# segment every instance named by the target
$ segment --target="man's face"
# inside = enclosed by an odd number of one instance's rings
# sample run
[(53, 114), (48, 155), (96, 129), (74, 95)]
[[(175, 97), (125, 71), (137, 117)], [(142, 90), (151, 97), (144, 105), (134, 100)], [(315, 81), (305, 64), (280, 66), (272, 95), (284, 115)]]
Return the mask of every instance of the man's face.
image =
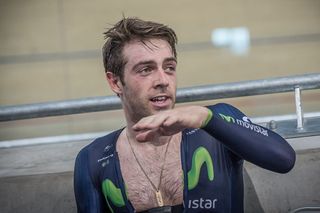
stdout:
[(123, 55), (126, 62), (124, 69), (124, 84), (120, 96), (122, 100), (126, 116), (134, 123), (138, 121), (142, 118), (156, 113), (163, 110), (171, 109), (174, 107), (176, 95), (176, 69), (177, 63), (170, 46), (167, 41), (159, 39), (151, 39), (143, 42), (136, 40), (125, 45), (123, 49)]

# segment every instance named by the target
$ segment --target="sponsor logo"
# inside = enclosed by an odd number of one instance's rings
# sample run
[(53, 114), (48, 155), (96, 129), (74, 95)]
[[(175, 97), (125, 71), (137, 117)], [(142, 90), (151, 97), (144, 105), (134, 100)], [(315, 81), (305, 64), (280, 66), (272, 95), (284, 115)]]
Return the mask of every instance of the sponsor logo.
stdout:
[(106, 201), (108, 206), (112, 213), (114, 212), (111, 206), (110, 205), (109, 200), (111, 201), (113, 205), (117, 207), (121, 207), (125, 206), (125, 202), (122, 195), (121, 190), (121, 189), (116, 187), (113, 182), (109, 179), (105, 179), (102, 183), (102, 190)]
[(114, 146), (112, 145), (107, 145), (104, 149), (105, 152), (107, 152)]
[(207, 149), (203, 147), (198, 147), (193, 154), (192, 161), (192, 166), (190, 170), (187, 175), (188, 175), (188, 190), (192, 190), (193, 189), (198, 185), (200, 174), (201, 168), (204, 163), (205, 163), (207, 169), (208, 179), (211, 181), (213, 181), (214, 177), (214, 171), (212, 159)]
[(109, 155), (100, 159), (97, 160), (98, 163), (102, 161), (106, 160), (114, 156), (112, 153), (111, 155)]
[(241, 119), (244, 121), (250, 123), (252, 123), (250, 119), (247, 117), (245, 116)]
[(109, 160), (106, 161), (101, 164), (102, 168), (103, 167), (107, 166), (109, 164)]
[(266, 136), (268, 136), (268, 131), (265, 129), (259, 126), (252, 123), (248, 117), (244, 116), (242, 119), (242, 120), (236, 118), (236, 119), (231, 116), (227, 115), (226, 115), (219, 113), (219, 114), (221, 118), (229, 123), (234, 123), (248, 129), (263, 135)]
[(107, 166), (110, 162), (110, 160), (108, 160), (114, 156), (114, 154), (111, 154), (107, 156), (97, 160), (98, 163), (101, 163), (102, 168), (103, 167)]
[(188, 201), (187, 207), (190, 209), (212, 209), (216, 208), (216, 202), (218, 202), (218, 199), (207, 199), (199, 198), (201, 199), (189, 200)]
[(197, 129), (193, 129), (187, 132), (186, 135), (191, 135), (195, 133), (200, 129), (198, 127)]

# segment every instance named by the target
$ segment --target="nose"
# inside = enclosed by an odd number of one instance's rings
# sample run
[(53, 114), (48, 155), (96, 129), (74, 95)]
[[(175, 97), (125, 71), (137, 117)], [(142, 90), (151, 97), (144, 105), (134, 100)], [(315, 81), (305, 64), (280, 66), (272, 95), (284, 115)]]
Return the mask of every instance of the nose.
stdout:
[(167, 73), (162, 69), (159, 69), (157, 73), (157, 74), (154, 85), (155, 87), (159, 87), (164, 88), (169, 86), (169, 81), (168, 77), (169, 77)]

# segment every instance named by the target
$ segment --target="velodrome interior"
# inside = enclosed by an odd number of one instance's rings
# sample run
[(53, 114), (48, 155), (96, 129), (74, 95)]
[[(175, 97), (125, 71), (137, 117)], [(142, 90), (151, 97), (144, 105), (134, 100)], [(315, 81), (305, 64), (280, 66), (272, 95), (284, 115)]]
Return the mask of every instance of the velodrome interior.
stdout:
[[(101, 48), (104, 43), (103, 32), (123, 17), (135, 17), (164, 23), (173, 28), (178, 36), (178, 88), (227, 83), (316, 73), (320, 74), (320, 1), (314, 0), (255, 1), (251, 0), (228, 1), (214, 0), (192, 1), (144, 0), (130, 1), (126, 0), (110, 1), (94, 0), (90, 1), (76, 0), (31, 0), (27, 1), (15, 0), (8, 1), (0, 0), (0, 105), (4, 107), (9, 106), (78, 99), (113, 95), (107, 84), (102, 61)], [(72, 175), (74, 158), (79, 149), (91, 141), (21, 147), (0, 149), (0, 204), (5, 212), (76, 212), (73, 198)], [(248, 194), (246, 202), (247, 212), (288, 212), (301, 206), (316, 205), (320, 206), (320, 185), (317, 180), (320, 174), (320, 144), (306, 149), (300, 144), (306, 141), (319, 144), (319, 134), (311, 138), (293, 138), (289, 140), (297, 147), (298, 157), (297, 169), (285, 176), (276, 175), (247, 164), (245, 173)], [(0, 122), (0, 141), (6, 141), (53, 136), (112, 131), (125, 125), (121, 110), (99, 112)], [(294, 92), (283, 93), (212, 100), (192, 103), (201, 105), (228, 102), (241, 109), (250, 117), (276, 116), (296, 113)], [(242, 29), (246, 33), (239, 36), (247, 43), (236, 51), (231, 44), (220, 46), (213, 42), (213, 32), (217, 30), (231, 32), (236, 29)], [(320, 89), (302, 91), (302, 100), (303, 112), (320, 112)], [(55, 188), (50, 188), (50, 183), (56, 184)], [(240, 34), (230, 33), (235, 37)]]

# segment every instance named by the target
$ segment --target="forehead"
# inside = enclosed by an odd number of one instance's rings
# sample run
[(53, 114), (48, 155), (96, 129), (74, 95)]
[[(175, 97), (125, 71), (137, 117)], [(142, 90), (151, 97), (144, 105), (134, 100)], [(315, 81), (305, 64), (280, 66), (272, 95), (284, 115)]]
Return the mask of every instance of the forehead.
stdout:
[(170, 57), (174, 57), (172, 49), (168, 42), (164, 40), (160, 39), (150, 39), (142, 41), (138, 40), (134, 40), (126, 44), (123, 49), (123, 55), (127, 65), (133, 65), (140, 62), (141, 61), (150, 60), (154, 61), (159, 62), (166, 58)]

